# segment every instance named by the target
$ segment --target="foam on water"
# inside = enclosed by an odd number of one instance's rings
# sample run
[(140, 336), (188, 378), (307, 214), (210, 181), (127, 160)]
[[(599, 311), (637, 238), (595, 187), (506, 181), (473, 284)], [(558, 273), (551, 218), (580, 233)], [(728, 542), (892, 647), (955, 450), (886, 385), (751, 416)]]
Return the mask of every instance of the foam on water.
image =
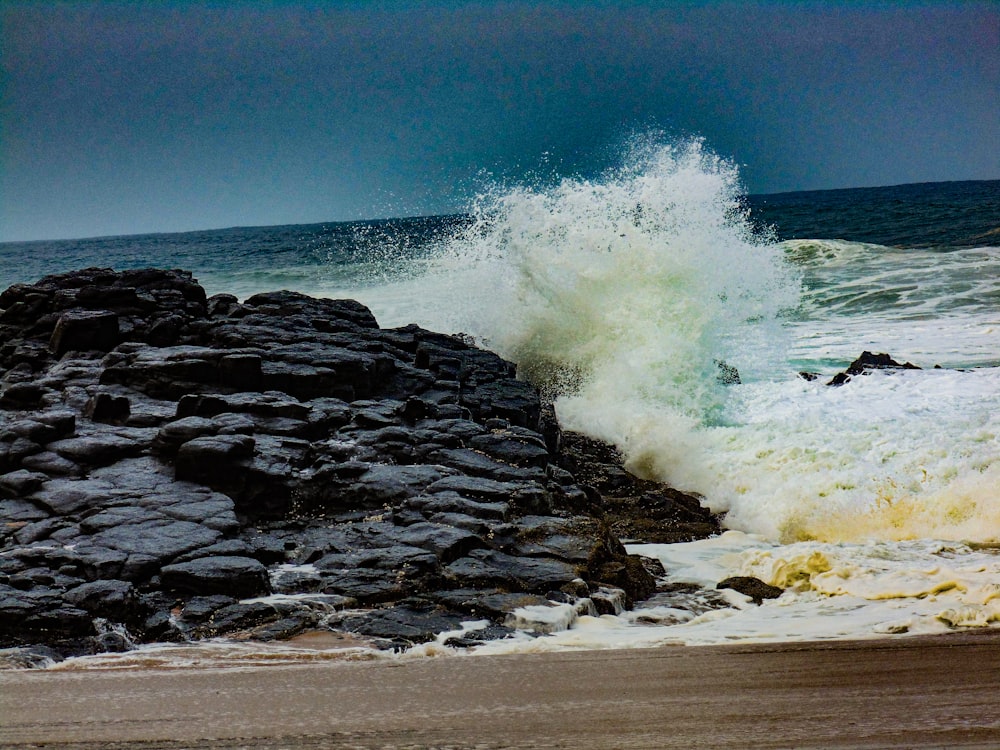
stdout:
[[(649, 611), (597, 618), (582, 613), (561, 633), (483, 646), (488, 651), (847, 637), (929, 632), (994, 623), (999, 612), (990, 592), (1000, 572), (995, 554), (940, 540), (993, 544), (1000, 540), (1000, 253), (992, 247), (955, 250), (895, 248), (834, 240), (771, 241), (752, 232), (739, 202), (736, 170), (695, 143), (637, 148), (623, 168), (597, 181), (565, 180), (544, 189), (521, 187), (484, 199), (474, 226), (443, 247), (425, 275), (382, 290), (398, 312), (439, 327), (473, 333), (560, 394), (556, 404), (563, 425), (613, 442), (624, 450), (633, 470), (702, 494), (741, 536), (639, 551), (662, 559), (673, 579), (707, 586), (731, 575), (753, 575), (787, 586), (789, 570), (800, 570), (786, 595), (759, 608), (739, 602), (702, 611), (692, 597), (653, 616)], [(869, 374), (836, 389), (824, 383), (865, 349), (890, 352), (898, 359), (957, 368)], [(739, 368), (743, 383), (722, 387), (716, 378), (719, 359)], [(795, 374), (802, 368), (822, 373), (810, 382)], [(826, 562), (806, 576), (809, 560)], [(942, 563), (945, 549), (955, 562)]]
[[(1000, 538), (1000, 369), (927, 371), (859, 377), (841, 388), (826, 387), (825, 380), (866, 348), (917, 359), (919, 364), (990, 365), (1000, 351), (1000, 320), (993, 301), (1000, 290), (1000, 255), (991, 247), (956, 251), (906, 250), (835, 241), (773, 242), (752, 232), (740, 203), (736, 170), (695, 142), (674, 146), (639, 143), (621, 168), (596, 181), (564, 180), (544, 189), (521, 187), (482, 199), (473, 226), (442, 247), (423, 275), (382, 291), (388, 300), (417, 299), (427, 310), (407, 309), (410, 316), (447, 329), (469, 331), (519, 363), (522, 372), (560, 392), (556, 405), (563, 425), (611, 441), (624, 449), (633, 470), (703, 494), (713, 509), (728, 512), (727, 525), (779, 541), (941, 538), (989, 542)], [(744, 383), (724, 388), (716, 378), (720, 359), (739, 368)], [(810, 383), (795, 375), (806, 364), (828, 374)]]

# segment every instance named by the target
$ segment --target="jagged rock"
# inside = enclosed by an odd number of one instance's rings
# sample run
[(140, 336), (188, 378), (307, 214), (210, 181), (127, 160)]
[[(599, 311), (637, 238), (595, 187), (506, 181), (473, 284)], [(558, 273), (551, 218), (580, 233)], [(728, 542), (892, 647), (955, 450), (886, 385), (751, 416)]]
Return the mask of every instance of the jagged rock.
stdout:
[(901, 363), (892, 359), (890, 355), (884, 353), (874, 354), (868, 351), (864, 351), (861, 356), (851, 363), (845, 371), (837, 374), (826, 385), (837, 386), (842, 385), (850, 381), (853, 376), (867, 374), (874, 370), (889, 370), (922, 369), (909, 362)]
[[(139, 640), (198, 638), (240, 631), (248, 638), (287, 638), (345, 606), (386, 606), (354, 623), (335, 613), (332, 622), (395, 643), (425, 640), (467, 617), (485, 618), (491, 625), (456, 639), (465, 645), (509, 633), (500, 623), (515, 609), (557, 599), (561, 606), (594, 606), (610, 612), (652, 591), (652, 576), (616, 539), (625, 530), (691, 537), (718, 529), (696, 499), (630, 475), (609, 446), (593, 443), (578, 451), (532, 385), (516, 379), (515, 366), (467, 340), (410, 326), (385, 331), (357, 301), (316, 300), (290, 291), (257, 295), (243, 303), (223, 294), (209, 300), (189, 273), (179, 271), (86, 269), (0, 292), (0, 574), (0, 647), (40, 640), (74, 653), (126, 647), (114, 629), (94, 630), (94, 617), (125, 623)], [(273, 590), (311, 594), (308, 600), (237, 602)]]

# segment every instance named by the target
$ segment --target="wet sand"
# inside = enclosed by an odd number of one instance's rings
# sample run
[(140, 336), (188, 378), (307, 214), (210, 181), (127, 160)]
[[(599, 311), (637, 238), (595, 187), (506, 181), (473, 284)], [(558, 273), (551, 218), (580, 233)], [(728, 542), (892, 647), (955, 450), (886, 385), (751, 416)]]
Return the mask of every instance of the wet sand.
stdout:
[(1000, 748), (1000, 640), (987, 633), (874, 641), (653, 649), (487, 657), (448, 657), (220, 670), (42, 671), (0, 673), (0, 746), (18, 748), (44, 744), (46, 748), (272, 748), (586, 748)]

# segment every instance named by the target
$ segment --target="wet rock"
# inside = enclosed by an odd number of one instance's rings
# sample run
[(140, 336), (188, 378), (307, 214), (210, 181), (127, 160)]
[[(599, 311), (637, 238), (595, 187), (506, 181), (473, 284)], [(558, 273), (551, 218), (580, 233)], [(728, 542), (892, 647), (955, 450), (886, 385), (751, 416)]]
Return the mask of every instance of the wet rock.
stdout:
[(760, 605), (764, 599), (772, 599), (780, 597), (784, 590), (782, 588), (770, 585), (754, 577), (738, 576), (725, 579), (717, 584), (716, 589), (732, 589), (751, 598), (754, 603)]
[(577, 433), (565, 432), (562, 436), (562, 446), (558, 463), (581, 482), (592, 487), (599, 493), (604, 517), (614, 533), (622, 539), (650, 543), (669, 543), (690, 541), (721, 533), (720, 519), (702, 506), (700, 498), (674, 489), (664, 484), (638, 477), (625, 469), (622, 455), (612, 446)]
[[(257, 295), (241, 304), (232, 296), (206, 297), (190, 274), (178, 271), (86, 269), (0, 292), (0, 588), (0, 636), (15, 644), (27, 636), (79, 650), (124, 648), (129, 638), (97, 621), (125, 622), (139, 640), (198, 638), (229, 633), (260, 639), (289, 637), (350, 605), (379, 608), (348, 626), (397, 646), (427, 639), (469, 617), (485, 618), (491, 625), (455, 639), (463, 644), (508, 634), (499, 623), (520, 606), (585, 606), (613, 612), (651, 590), (652, 575), (620, 545), (617, 534), (689, 538), (718, 528), (696, 500), (629, 474), (611, 447), (595, 443), (580, 451), (531, 384), (516, 379), (515, 366), (463, 337), (438, 334), (414, 326), (382, 331), (369, 311), (355, 301), (316, 300), (289, 291)], [(237, 602), (273, 590), (311, 598)], [(79, 321), (105, 321), (88, 333)]]
[(96, 310), (71, 310), (59, 317), (51, 336), (50, 347), (57, 358), (69, 351), (81, 351), (96, 350), (105, 352), (110, 350), (119, 343), (120, 338), (118, 314), (110, 311)]
[(423, 522), (411, 525), (395, 536), (401, 543), (430, 551), (442, 562), (449, 563), (477, 548), (485, 546), (485, 542), (476, 534), (470, 531), (444, 524)]
[(539, 593), (558, 588), (577, 578), (577, 567), (569, 563), (551, 558), (522, 558), (492, 550), (474, 550), (468, 556), (460, 558), (446, 567), (445, 575), (459, 587), (472, 588), (498, 586), (512, 590)]
[(460, 629), (464, 617), (450, 610), (428, 603), (416, 601), (410, 601), (399, 605), (375, 610), (363, 615), (346, 616), (339, 621), (339, 627), (348, 632), (410, 644), (427, 642), (434, 639), (438, 633)]
[(892, 370), (922, 369), (909, 362), (901, 363), (892, 359), (890, 355), (883, 353), (875, 354), (866, 350), (855, 361), (850, 364), (846, 370), (834, 376), (827, 384), (833, 386), (843, 385), (851, 380), (853, 376), (865, 375), (875, 370)]
[(164, 587), (173, 590), (196, 594), (224, 593), (239, 597), (251, 597), (270, 593), (269, 580), (266, 569), (259, 561), (249, 557), (227, 556), (212, 556), (198, 559), (188, 562), (164, 566), (161, 570), (160, 574)]
[(428, 596), (468, 615), (477, 618), (487, 618), (501, 623), (506, 616), (519, 608), (546, 604), (549, 600), (544, 595), (519, 592), (515, 593), (504, 592), (496, 589), (459, 589), (455, 590), (434, 592)]
[(134, 620), (140, 611), (138, 593), (131, 582), (117, 580), (103, 580), (85, 583), (67, 591), (64, 597), (69, 603), (96, 616), (119, 622), (128, 622)]
[(194, 632), (197, 637), (209, 637), (258, 627), (264, 624), (272, 623), (281, 618), (280, 613), (271, 605), (261, 602), (241, 603), (227, 605), (214, 610)]
[(715, 364), (718, 370), (717, 377), (718, 382), (724, 385), (737, 385), (742, 383), (738, 369), (723, 360), (715, 360)]

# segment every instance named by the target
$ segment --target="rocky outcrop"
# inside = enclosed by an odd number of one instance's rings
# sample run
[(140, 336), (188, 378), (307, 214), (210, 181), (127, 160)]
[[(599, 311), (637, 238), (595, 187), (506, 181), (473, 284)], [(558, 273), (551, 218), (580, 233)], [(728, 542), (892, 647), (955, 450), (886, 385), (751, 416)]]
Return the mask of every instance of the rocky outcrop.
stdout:
[(10, 287), (0, 297), (0, 647), (43, 643), (64, 653), (125, 648), (132, 642), (198, 638), (236, 632), (260, 639), (284, 638), (315, 626), (347, 630), (393, 646), (425, 640), (472, 619), (489, 622), (455, 640), (460, 646), (507, 634), (510, 614), (525, 604), (620, 601), (626, 606), (654, 591), (653, 577), (620, 543), (621, 535), (655, 541), (687, 539), (716, 532), (717, 524), (695, 499), (628, 475), (606, 446), (561, 434), (551, 411), (509, 362), (462, 339), (418, 328), (381, 329), (368, 309), (350, 300), (321, 300), (286, 291), (257, 295), (241, 303), (228, 294), (211, 297), (184, 271), (87, 269)]
[(699, 497), (679, 491), (661, 483), (637, 477), (624, 468), (624, 456), (612, 446), (577, 433), (563, 433), (557, 462), (588, 489), (595, 491), (604, 510), (604, 517), (611, 530), (621, 539), (651, 543), (687, 542), (721, 533), (721, 516), (711, 514), (703, 507)]
[(875, 370), (886, 370), (890, 371), (911, 369), (922, 369), (909, 362), (902, 363), (895, 361), (889, 354), (883, 353), (875, 354), (865, 350), (856, 360), (851, 363), (845, 371), (836, 374), (827, 384), (833, 386), (843, 385), (848, 382), (855, 376), (868, 374)]

